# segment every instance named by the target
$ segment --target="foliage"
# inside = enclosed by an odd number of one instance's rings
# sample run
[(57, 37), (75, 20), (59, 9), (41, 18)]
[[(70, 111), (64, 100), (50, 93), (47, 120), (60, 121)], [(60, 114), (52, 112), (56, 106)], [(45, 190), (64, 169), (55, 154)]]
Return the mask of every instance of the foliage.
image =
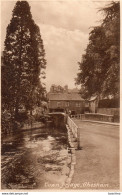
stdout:
[(31, 111), (35, 105), (39, 104), (43, 95), (46, 91), (44, 87), (42, 86), (41, 81), (42, 78), (45, 78), (45, 74), (44, 70), (46, 67), (45, 52), (42, 39), (40, 33), (39, 27), (35, 23), (33, 19), (30, 11), (30, 7), (27, 1), (17, 1), (17, 2), (13, 10), (12, 18), (7, 28), (4, 51), (3, 54), (2, 63), (2, 104), (5, 110), (7, 110), (16, 120), (19, 116), (19, 112), (21, 108), (25, 109), (26, 111), (30, 110)]
[(52, 86), (51, 84), (50, 92), (53, 93), (59, 93), (68, 92), (68, 85), (65, 85), (63, 88), (62, 86), (53, 84)]
[(120, 49), (120, 6), (119, 2), (113, 2), (106, 7), (100, 10), (104, 12), (104, 18), (101, 25), (93, 28), (89, 36), (89, 43), (86, 49), (86, 53), (82, 56), (82, 60), (79, 64), (79, 73), (77, 74), (76, 83), (81, 85), (81, 91), (83, 95), (87, 98), (93, 95), (102, 95), (102, 97), (105, 97), (110, 95), (114, 97), (118, 95), (119, 95), (119, 83)]
[(1, 125), (2, 133), (8, 133), (12, 128), (12, 123), (11, 114), (4, 110), (5, 111), (1, 110), (1, 117), (2, 115)]
[(19, 107), (23, 106), (27, 109), (32, 109), (35, 103), (33, 96), (35, 96), (35, 92), (37, 87), (41, 97), (41, 95), (43, 92), (43, 88), (41, 87), (40, 80), (40, 73), (44, 74), (43, 70), (46, 66), (45, 53), (42, 39), (40, 34), (39, 27), (35, 23), (32, 18), (29, 5), (26, 1), (17, 1), (13, 13), (11, 21), (7, 28), (7, 32), (5, 42), (4, 56), (3, 57), (4, 69), (2, 73), (4, 76), (2, 84), (2, 100), (5, 105), (10, 109), (15, 110), (15, 114), (17, 114), (19, 110)]
[(98, 104), (98, 107), (101, 108), (119, 108), (120, 107), (119, 102), (120, 102), (119, 99), (102, 99), (104, 100), (100, 100)]

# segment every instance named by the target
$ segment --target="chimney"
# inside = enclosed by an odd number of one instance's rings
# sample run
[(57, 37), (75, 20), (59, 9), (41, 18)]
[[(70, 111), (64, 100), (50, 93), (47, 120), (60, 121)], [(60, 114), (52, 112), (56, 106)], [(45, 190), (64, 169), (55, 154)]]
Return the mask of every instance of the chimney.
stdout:
[(65, 92), (69, 93), (68, 92), (68, 85), (65, 85), (64, 88)]

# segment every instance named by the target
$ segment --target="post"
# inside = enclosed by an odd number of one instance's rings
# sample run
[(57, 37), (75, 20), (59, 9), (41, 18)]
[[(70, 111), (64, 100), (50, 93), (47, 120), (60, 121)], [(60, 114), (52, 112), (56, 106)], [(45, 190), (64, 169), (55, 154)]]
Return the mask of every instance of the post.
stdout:
[(80, 150), (81, 150), (82, 147), (81, 146), (80, 133), (80, 128), (77, 128), (77, 144), (78, 142), (77, 149)]

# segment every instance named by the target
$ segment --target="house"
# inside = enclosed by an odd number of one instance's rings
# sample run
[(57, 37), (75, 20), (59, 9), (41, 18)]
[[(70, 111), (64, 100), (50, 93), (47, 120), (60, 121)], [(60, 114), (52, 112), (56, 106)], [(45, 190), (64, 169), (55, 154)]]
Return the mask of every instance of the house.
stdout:
[(89, 113), (89, 101), (87, 100), (85, 100), (85, 107), (84, 111), (85, 113)]
[(92, 113), (96, 113), (97, 112), (98, 104), (98, 97), (96, 96), (91, 96), (90, 98), (85, 100), (85, 105), (84, 112), (86, 113), (90, 113), (88, 112)]
[(98, 105), (98, 100), (97, 96), (92, 96), (89, 100), (89, 112), (94, 113), (98, 112), (97, 111)]
[(49, 104), (48, 102), (49, 110), (49, 112), (58, 111), (67, 112), (67, 114), (70, 110), (71, 112), (71, 113), (75, 114), (79, 114), (84, 113), (84, 105), (85, 107), (84, 99), (82, 99), (80, 95), (77, 93), (70, 92), (58, 93), (53, 93), (49, 92), (48, 95)]

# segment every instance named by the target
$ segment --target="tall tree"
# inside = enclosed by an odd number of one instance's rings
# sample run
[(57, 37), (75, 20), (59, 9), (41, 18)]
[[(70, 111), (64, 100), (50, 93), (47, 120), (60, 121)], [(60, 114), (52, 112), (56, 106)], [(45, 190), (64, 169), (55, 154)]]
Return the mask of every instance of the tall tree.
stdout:
[(76, 81), (77, 84), (81, 84), (82, 88), (82, 92), (86, 98), (87, 98), (93, 95), (98, 95), (102, 94), (102, 96), (106, 96), (110, 95), (115, 96), (119, 94), (119, 70), (120, 40), (120, 7), (119, 2), (112, 2), (111, 4), (104, 8), (99, 11), (103, 11), (104, 15), (105, 15), (101, 25), (93, 28), (91, 32), (90, 33), (89, 39), (89, 43), (87, 47), (86, 52), (82, 57), (82, 61), (80, 62), (79, 63), (80, 71), (77, 76)]
[(40, 82), (40, 75), (45, 73), (43, 71), (46, 67), (45, 52), (42, 39), (40, 33), (39, 27), (35, 23), (33, 19), (30, 11), (30, 7), (27, 1), (17, 1), (17, 2), (14, 8), (12, 18), (7, 28), (7, 32), (5, 41), (5, 45), (3, 61), (4, 65), (4, 81), (2, 84), (2, 100), (5, 105), (7, 105), (8, 109), (14, 111), (14, 115), (16, 116), (20, 107), (23, 106), (24, 108), (32, 110), (33, 107), (36, 102), (34, 102), (33, 97), (37, 87), (41, 86)]

